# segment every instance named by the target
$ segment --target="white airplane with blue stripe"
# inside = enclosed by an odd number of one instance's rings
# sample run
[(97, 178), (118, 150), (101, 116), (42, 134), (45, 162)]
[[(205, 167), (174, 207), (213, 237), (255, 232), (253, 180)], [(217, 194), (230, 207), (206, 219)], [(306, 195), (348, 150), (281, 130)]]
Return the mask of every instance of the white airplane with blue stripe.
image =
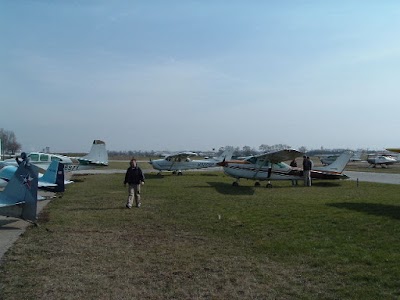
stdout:
[(174, 174), (182, 175), (182, 170), (199, 169), (214, 167), (218, 167), (218, 163), (222, 162), (224, 160), (231, 160), (234, 149), (230, 147), (219, 156), (214, 158), (209, 159), (195, 160), (191, 160), (191, 157), (197, 156), (197, 153), (191, 152), (181, 152), (176, 154), (168, 155), (164, 159), (150, 160), (149, 162), (153, 168), (160, 172), (157, 174), (161, 174), (161, 171), (170, 171)]

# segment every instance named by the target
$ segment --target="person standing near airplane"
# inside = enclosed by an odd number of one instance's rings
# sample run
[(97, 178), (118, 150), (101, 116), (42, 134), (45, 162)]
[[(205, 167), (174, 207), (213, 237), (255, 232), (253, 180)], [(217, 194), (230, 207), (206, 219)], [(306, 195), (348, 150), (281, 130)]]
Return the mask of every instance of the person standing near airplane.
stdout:
[[(294, 159), (290, 162), (290, 166), (293, 168), (297, 168), (298, 165), (297, 164), (296, 159)], [(292, 186), (296, 186), (298, 185), (298, 181), (296, 179), (292, 179)]]
[(311, 180), (311, 176), (312, 162), (309, 157), (304, 155), (303, 158), (303, 170), (304, 182), (304, 186), (310, 186), (312, 185)]
[[(26, 156), (28, 155), (24, 152), (22, 152), (20, 156), (20, 158), (16, 157), (15, 158), (16, 161), (18, 165), (19, 165), (24, 162), (27, 164), (29, 164), (29, 157)], [(21, 158), (22, 160), (19, 159)]]
[(133, 199), (135, 199), (136, 205), (139, 208), (141, 205), (141, 201), (140, 203), (141, 198), (140, 193), (140, 186), (144, 184), (145, 180), (143, 173), (140, 167), (137, 166), (136, 158), (132, 158), (130, 161), (130, 166), (127, 170), (125, 175), (124, 184), (125, 187), (128, 182), (129, 186), (128, 190), (129, 194), (126, 206), (129, 210), (132, 207), (133, 203)]

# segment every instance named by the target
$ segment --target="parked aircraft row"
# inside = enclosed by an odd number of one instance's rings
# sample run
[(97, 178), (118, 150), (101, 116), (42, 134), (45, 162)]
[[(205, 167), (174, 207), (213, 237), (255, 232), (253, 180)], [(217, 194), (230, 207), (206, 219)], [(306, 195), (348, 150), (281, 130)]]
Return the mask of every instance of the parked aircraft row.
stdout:
[[(74, 162), (70, 157), (59, 155), (34, 152), (29, 154), (27, 158), (18, 165), (16, 160), (5, 161), (5, 166), (0, 171), (0, 187), (5, 186), (4, 190), (0, 195), (0, 214), (21, 218), (26, 220), (35, 221), (38, 196), (36, 192), (38, 188), (46, 189), (51, 188), (58, 193), (64, 191), (65, 184), (72, 183), (64, 179), (64, 171), (77, 170), (84, 166), (108, 165), (108, 157), (104, 141), (94, 140), (90, 153)], [(167, 156), (163, 159), (149, 160), (152, 167), (159, 171), (170, 171), (181, 176), (183, 170), (207, 168), (221, 166), (226, 174), (236, 179), (232, 185), (237, 186), (241, 178), (255, 180), (255, 186), (260, 185), (260, 181), (267, 181), (267, 187), (271, 186), (271, 180), (303, 180), (303, 168), (291, 167), (285, 161), (293, 160), (305, 154), (294, 149), (285, 149), (247, 157), (240, 159), (232, 159), (233, 148), (227, 148), (220, 156), (208, 159), (194, 160), (190, 158), (198, 155), (193, 152), (183, 152)], [(354, 157), (352, 151), (345, 151), (332, 162), (325, 166), (311, 168), (311, 179), (344, 179), (348, 177), (343, 172), (348, 162)], [(39, 173), (38, 168), (47, 169), (43, 175)]]
[[(366, 162), (370, 165), (368, 166), (374, 168), (378, 166), (384, 168), (390, 165), (400, 162), (400, 155), (395, 155), (388, 153), (377, 153), (373, 154), (369, 154), (366, 159)], [(323, 165), (329, 165), (338, 158), (340, 154), (322, 154), (320, 155), (316, 155), (320, 160)], [(350, 161), (361, 161), (361, 152), (357, 151), (350, 159)], [(388, 148), (387, 150), (391, 152), (396, 152), (400, 153), (400, 149)]]
[[(171, 171), (175, 174), (182, 175), (182, 170), (206, 168), (218, 166), (222, 166), (226, 174), (237, 179), (233, 184), (237, 186), (240, 178), (256, 180), (256, 185), (260, 185), (259, 181), (265, 180), (269, 182), (267, 186), (271, 186), (270, 180), (299, 180), (303, 179), (303, 172), (301, 168), (294, 168), (283, 162), (303, 156), (305, 154), (294, 149), (288, 149), (276, 151), (254, 156), (251, 156), (241, 159), (232, 160), (233, 149), (227, 149), (218, 157), (205, 160), (192, 160), (189, 158), (198, 154), (191, 152), (183, 152), (167, 156), (163, 159), (153, 160), (149, 162), (153, 167), (161, 173), (161, 171)], [(342, 155), (336, 157), (334, 161), (325, 167), (314, 167), (311, 173), (311, 177), (315, 179), (343, 179), (348, 177), (341, 173), (347, 164), (353, 156), (353, 152), (349, 151), (345, 151)]]
[[(65, 180), (64, 175), (64, 165), (59, 161), (54, 160), (47, 169), (44, 174), (38, 173), (38, 188), (40, 189), (49, 190), (55, 192), (65, 192), (65, 185), (73, 182), (69, 180)], [(8, 183), (11, 179), (17, 170), (19, 168), (13, 165), (9, 165), (0, 169), (0, 188), (4, 188)]]
[[(15, 217), (34, 222), (36, 218), (37, 201), (45, 199), (38, 194), (38, 189), (49, 190), (53, 192), (64, 192), (66, 184), (72, 183), (72, 181), (65, 180), (64, 171), (73, 171), (108, 165), (108, 154), (103, 141), (98, 140), (94, 140), (90, 152), (85, 156), (78, 158), (74, 158), (62, 155), (36, 152), (32, 152), (24, 156), (24, 160), (14, 159), (9, 159), (1, 162), (0, 177), (0, 188), (5, 188), (0, 194), (0, 215)], [(39, 170), (45, 170), (44, 174), (39, 173)]]
[[(64, 164), (64, 168), (66, 172), (75, 171), (84, 169), (88, 169), (92, 168), (96, 166), (108, 166), (108, 151), (107, 153), (105, 142), (98, 140), (94, 140), (92, 144), (90, 152), (86, 155), (82, 157), (70, 157), (58, 154), (51, 154), (39, 152), (31, 152), (27, 154), (29, 158), (30, 162), (34, 164), (42, 169), (46, 170), (50, 165), (52, 161), (56, 160), (61, 162)], [(8, 159), (1, 162), (1, 166), (12, 165), (17, 166), (17, 162), (13, 159)]]

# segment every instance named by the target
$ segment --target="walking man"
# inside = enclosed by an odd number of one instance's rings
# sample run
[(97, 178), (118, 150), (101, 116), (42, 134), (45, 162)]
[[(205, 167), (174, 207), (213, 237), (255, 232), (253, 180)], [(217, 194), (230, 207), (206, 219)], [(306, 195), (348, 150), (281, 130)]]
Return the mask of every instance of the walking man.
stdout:
[(129, 210), (132, 207), (133, 203), (133, 199), (135, 199), (136, 205), (139, 208), (141, 205), (140, 199), (141, 201), (140, 192), (140, 186), (144, 184), (145, 180), (144, 176), (141, 169), (137, 165), (136, 159), (132, 158), (130, 162), (130, 166), (127, 170), (125, 176), (124, 185), (125, 187), (128, 182), (129, 186), (128, 190), (129, 194), (126, 206)]

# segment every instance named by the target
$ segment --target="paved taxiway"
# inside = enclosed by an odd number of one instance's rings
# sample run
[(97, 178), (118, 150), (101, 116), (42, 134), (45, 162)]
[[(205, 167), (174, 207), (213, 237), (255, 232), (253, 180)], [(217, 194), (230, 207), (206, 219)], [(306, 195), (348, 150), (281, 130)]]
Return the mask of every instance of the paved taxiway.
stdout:
[(372, 182), (381, 183), (396, 184), (400, 184), (400, 174), (379, 173), (367, 172), (344, 171), (344, 175), (345, 174), (350, 177), (350, 180), (357, 180), (357, 179), (362, 182)]
[[(12, 245), (25, 230), (30, 223), (17, 219), (13, 218), (9, 218), (0, 216), (0, 262), (4, 254)], [(371, 172), (363, 172), (345, 171), (344, 173), (352, 180), (356, 181), (357, 179), (361, 182), (371, 182), (395, 184), (400, 184), (400, 174), (373, 173)], [(115, 173), (124, 174), (127, 170), (115, 169), (109, 169), (105, 170), (89, 170), (77, 171), (73, 174), (111, 174)], [(38, 211), (40, 212), (45, 205), (51, 200), (38, 201)], [(149, 172), (154, 170), (144, 170), (145, 173)], [(217, 170), (219, 168), (212, 168)]]

